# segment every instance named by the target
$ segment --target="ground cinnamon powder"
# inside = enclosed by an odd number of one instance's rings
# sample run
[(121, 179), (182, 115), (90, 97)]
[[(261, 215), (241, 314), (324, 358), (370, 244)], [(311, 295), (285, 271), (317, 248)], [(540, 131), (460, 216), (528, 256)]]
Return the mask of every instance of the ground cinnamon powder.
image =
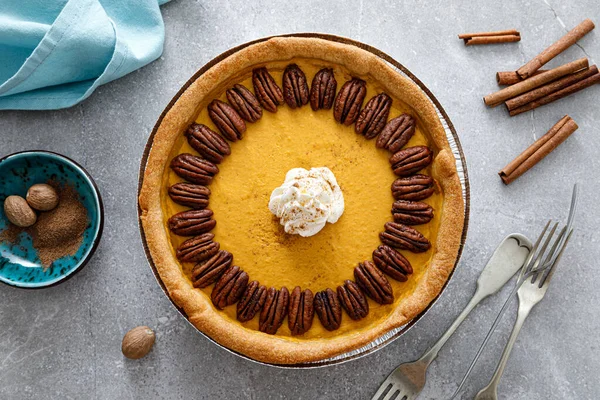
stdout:
[(83, 234), (88, 225), (89, 221), (86, 208), (82, 203), (76, 190), (71, 185), (60, 185), (55, 182), (49, 182), (57, 191), (59, 195), (59, 203), (55, 209), (39, 213), (37, 221), (33, 226), (26, 228), (20, 228), (12, 225), (0, 234), (0, 240), (14, 243), (18, 240), (18, 236), (22, 231), (27, 233), (32, 237), (33, 246), (37, 251), (43, 268), (47, 268), (57, 259), (75, 254), (81, 245), (83, 238)]

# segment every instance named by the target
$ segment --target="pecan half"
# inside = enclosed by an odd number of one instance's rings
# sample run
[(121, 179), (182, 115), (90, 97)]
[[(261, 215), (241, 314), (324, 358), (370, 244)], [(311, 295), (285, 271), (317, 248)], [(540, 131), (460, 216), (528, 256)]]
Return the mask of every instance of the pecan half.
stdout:
[(252, 281), (247, 287), (243, 295), (237, 305), (237, 319), (242, 322), (245, 322), (253, 319), (257, 312), (261, 310), (265, 303), (267, 296), (267, 291), (265, 285), (259, 285), (258, 281)]
[(194, 149), (207, 160), (214, 163), (219, 163), (223, 160), (224, 156), (231, 154), (230, 146), (222, 137), (203, 124), (192, 123), (185, 134), (190, 145)]
[(288, 326), (293, 336), (294, 335), (300, 335), (309, 330), (312, 325), (314, 314), (313, 300), (314, 298), (312, 291), (306, 288), (303, 292), (298, 285), (291, 293), (290, 300), (288, 318)]
[(212, 218), (213, 212), (207, 208), (202, 210), (189, 210), (178, 213), (169, 218), (168, 225), (171, 231), (175, 234), (181, 236), (190, 236), (199, 235), (210, 231), (216, 226), (216, 221)]
[(179, 176), (193, 183), (203, 185), (207, 185), (211, 183), (213, 178), (219, 171), (218, 167), (214, 164), (199, 157), (187, 153), (183, 153), (173, 158), (170, 165), (171, 169)]
[(246, 131), (246, 126), (244, 121), (233, 107), (222, 101), (215, 99), (208, 106), (208, 110), (209, 116), (224, 136), (229, 140), (233, 142), (242, 138), (243, 133)]
[(192, 282), (194, 287), (199, 288), (203, 288), (217, 281), (226, 270), (231, 266), (233, 259), (233, 255), (224, 249), (214, 254), (213, 256), (203, 263), (200, 262), (196, 264), (192, 270)]
[(428, 166), (433, 161), (433, 153), (429, 147), (425, 146), (414, 146), (399, 151), (392, 155), (389, 160), (396, 175), (403, 177), (405, 177), (413, 174)]
[(427, 223), (434, 217), (434, 209), (427, 203), (403, 200), (399, 200), (393, 203), (392, 212), (395, 221), (407, 225), (418, 225)]
[(235, 84), (232, 88), (226, 91), (226, 95), (227, 99), (231, 105), (245, 121), (251, 122), (255, 122), (262, 117), (262, 109), (256, 97), (251, 91), (241, 84)]
[(222, 309), (229, 305), (236, 303), (242, 296), (247, 286), (249, 278), (247, 273), (241, 270), (239, 266), (232, 266), (224, 272), (214, 287), (211, 294), (211, 300), (217, 309)]
[(280, 326), (282, 325), (284, 319), (288, 312), (289, 296), (289, 292), (286, 287), (282, 287), (280, 291), (272, 287), (267, 290), (267, 297), (259, 318), (259, 330), (268, 334), (275, 334)]
[(415, 175), (403, 178), (399, 178), (394, 181), (392, 185), (392, 191), (393, 197), (397, 200), (422, 200), (432, 195), (435, 190), (435, 184), (434, 179), (429, 176), (420, 174)]
[(428, 239), (425, 237), (418, 231), (408, 226), (394, 222), (389, 222), (385, 224), (385, 232), (380, 233), (380, 238), (383, 243), (395, 248), (403, 249), (418, 253), (427, 251), (431, 245)]
[(308, 103), (309, 99), (309, 89), (304, 72), (295, 64), (289, 64), (284, 71), (282, 85), (285, 102), (293, 109), (299, 107)]
[(354, 281), (346, 280), (343, 285), (337, 287), (337, 294), (342, 306), (353, 320), (359, 320), (365, 317), (369, 311), (368, 303), (366, 298), (359, 287)]
[(378, 138), (375, 147), (388, 149), (390, 152), (395, 153), (404, 147), (415, 133), (415, 120), (408, 114), (403, 114), (398, 117), (392, 119), (386, 124)]
[(312, 81), (310, 93), (310, 100), (311, 108), (315, 111), (319, 109), (330, 109), (333, 105), (337, 87), (337, 82), (334, 76), (333, 69), (329, 68), (323, 68), (315, 75)]
[(394, 249), (386, 245), (380, 245), (373, 253), (373, 260), (379, 269), (394, 279), (403, 282), (407, 281), (407, 275), (412, 274), (413, 270), (409, 261), (400, 253)]
[(198, 236), (196, 236), (185, 241), (180, 244), (176, 251), (176, 257), (183, 262), (198, 262), (203, 261), (211, 257), (219, 251), (219, 243), (213, 242), (214, 234), (210, 233), (205, 233)]
[(380, 93), (369, 100), (366, 105), (362, 110), (359, 115), (355, 125), (355, 129), (356, 133), (362, 134), (368, 139), (373, 139), (383, 130), (388, 118), (392, 102), (392, 99), (385, 93)]
[(366, 95), (366, 82), (358, 78), (354, 78), (351, 80), (346, 82), (342, 87), (336, 98), (334, 105), (334, 116), (335, 120), (347, 126), (352, 124), (358, 117), (363, 102)]
[(392, 287), (387, 279), (377, 267), (371, 261), (365, 261), (364, 263), (360, 263), (354, 270), (354, 277), (356, 282), (363, 292), (365, 293), (375, 301), (380, 304), (392, 304), (394, 299)]
[(342, 310), (340, 302), (336, 293), (332, 289), (328, 288), (325, 290), (317, 293), (314, 298), (314, 305), (315, 311), (318, 316), (320, 321), (324, 328), (330, 331), (336, 330), (340, 327), (342, 316)]
[(277, 111), (277, 106), (284, 102), (283, 93), (273, 78), (269, 73), (265, 67), (254, 69), (252, 79), (255, 94), (263, 108), (273, 113)]
[(168, 192), (169, 196), (175, 203), (197, 209), (202, 209), (207, 207), (209, 203), (210, 190), (206, 187), (201, 185), (186, 183), (177, 183), (169, 187)]

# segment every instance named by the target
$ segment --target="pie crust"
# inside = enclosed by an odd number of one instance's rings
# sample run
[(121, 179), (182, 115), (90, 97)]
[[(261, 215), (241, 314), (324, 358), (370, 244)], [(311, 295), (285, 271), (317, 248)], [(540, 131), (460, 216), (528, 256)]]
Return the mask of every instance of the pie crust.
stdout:
[[(464, 206), (461, 186), (456, 169), (455, 160), (446, 137), (445, 131), (431, 102), (415, 84), (400, 75), (374, 54), (354, 46), (316, 38), (276, 37), (246, 47), (230, 55), (193, 80), (159, 119), (145, 168), (139, 198), (140, 216), (147, 245), (156, 269), (172, 300), (184, 310), (189, 320), (201, 331), (225, 347), (259, 361), (277, 364), (292, 364), (319, 361), (364, 346), (394, 328), (404, 325), (424, 310), (441, 291), (453, 268), (459, 251), (464, 223)], [(267, 334), (245, 327), (214, 307), (205, 292), (194, 288), (175, 256), (166, 222), (170, 215), (166, 215), (162, 203), (165, 190), (164, 177), (168, 171), (173, 149), (182, 133), (214, 96), (222, 94), (230, 83), (240, 77), (241, 71), (250, 72), (253, 68), (298, 58), (317, 60), (344, 68), (352, 75), (376, 82), (394, 99), (399, 99), (410, 107), (411, 111), (426, 128), (428, 139), (435, 149), (435, 157), (429, 172), (436, 180), (443, 195), (442, 208), (434, 210), (441, 215), (431, 261), (412, 292), (391, 310), (385, 319), (372, 326), (321, 338), (308, 338)], [(338, 79), (338, 90), (344, 82)], [(229, 250), (235, 255), (235, 248)], [(309, 82), (313, 78), (307, 74)]]

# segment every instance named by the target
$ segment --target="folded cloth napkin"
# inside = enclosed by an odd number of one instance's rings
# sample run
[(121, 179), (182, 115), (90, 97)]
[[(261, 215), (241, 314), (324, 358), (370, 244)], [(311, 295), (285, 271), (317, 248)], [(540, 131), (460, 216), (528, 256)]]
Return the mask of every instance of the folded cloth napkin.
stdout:
[(151, 62), (161, 55), (164, 41), (164, 26), (159, 6), (169, 0), (1, 0), (0, 13), (0, 109), (58, 109), (72, 106), (88, 97), (98, 86), (119, 78)]

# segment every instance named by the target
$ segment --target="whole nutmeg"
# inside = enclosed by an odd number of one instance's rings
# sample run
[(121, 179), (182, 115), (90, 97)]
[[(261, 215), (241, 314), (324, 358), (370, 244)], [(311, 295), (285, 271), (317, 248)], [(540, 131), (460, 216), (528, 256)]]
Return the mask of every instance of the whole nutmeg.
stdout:
[(37, 218), (36, 214), (23, 197), (15, 195), (11, 195), (6, 198), (4, 202), (4, 212), (9, 221), (15, 225), (21, 227), (28, 227), (32, 225), (36, 222)]
[(26, 196), (26, 200), (29, 205), (34, 209), (41, 211), (48, 211), (54, 209), (58, 205), (59, 199), (58, 195), (55, 189), (51, 186), (47, 184), (33, 184), (29, 189)]
[(138, 326), (127, 332), (123, 338), (122, 345), (122, 352), (125, 357), (132, 359), (140, 359), (149, 353), (155, 341), (155, 333), (148, 326)]

